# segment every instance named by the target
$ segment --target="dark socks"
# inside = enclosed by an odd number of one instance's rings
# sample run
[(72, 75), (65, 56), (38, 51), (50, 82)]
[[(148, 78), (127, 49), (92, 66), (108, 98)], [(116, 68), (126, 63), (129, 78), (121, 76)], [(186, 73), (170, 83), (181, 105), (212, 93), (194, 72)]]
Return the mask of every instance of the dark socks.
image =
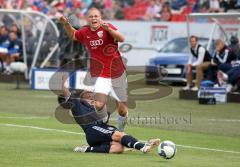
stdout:
[(133, 137), (129, 135), (126, 135), (122, 137), (121, 143), (122, 145), (127, 147), (130, 148), (134, 148), (138, 150), (139, 150), (144, 147), (145, 144), (144, 144), (140, 142), (138, 142), (138, 140)]
[(86, 151), (87, 152), (102, 153), (109, 153), (110, 149), (110, 145), (108, 145), (104, 144), (104, 145), (95, 146), (91, 147), (89, 146)]

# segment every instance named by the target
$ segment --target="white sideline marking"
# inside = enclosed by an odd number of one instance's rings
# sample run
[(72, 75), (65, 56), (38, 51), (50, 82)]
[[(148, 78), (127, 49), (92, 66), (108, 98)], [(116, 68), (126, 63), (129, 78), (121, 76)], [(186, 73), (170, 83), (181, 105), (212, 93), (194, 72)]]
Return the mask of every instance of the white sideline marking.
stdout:
[(240, 120), (238, 119), (207, 119), (211, 121), (222, 122), (240, 122)]
[(2, 119), (6, 118), (7, 119), (48, 119), (52, 117), (36, 117), (38, 116), (30, 117), (8, 117), (0, 116), (0, 119), (4, 118)]
[(0, 125), (5, 126), (12, 127), (27, 128), (41, 130), (48, 131), (52, 131), (65, 133), (74, 134), (81, 135), (85, 135), (84, 133), (69, 131), (57, 129), (44, 128), (35, 126), (27, 126), (23, 125), (11, 124), (0, 124)]
[(186, 148), (193, 149), (204, 150), (211, 151), (220, 152), (231, 153), (236, 154), (240, 154), (240, 152), (234, 151), (223, 150), (219, 149), (215, 149), (202, 147), (189, 146), (183, 145), (178, 145), (176, 146)]
[[(35, 126), (30, 126), (14, 124), (4, 124), (0, 123), (1, 126), (16, 127), (23, 128), (38, 129), (36, 130), (52, 131), (66, 133), (80, 135), (85, 135), (84, 133), (69, 131), (57, 129), (44, 128)], [(240, 154), (240, 152), (235, 151), (231, 151), (218, 149), (209, 148), (201, 147), (192, 146), (182, 145), (177, 144), (178, 147), (187, 148), (191, 149), (202, 150), (218, 152), (231, 153), (236, 154)]]
[(34, 97), (39, 98), (55, 98), (56, 100), (57, 96), (56, 94), (56, 96), (52, 95), (37, 95)]

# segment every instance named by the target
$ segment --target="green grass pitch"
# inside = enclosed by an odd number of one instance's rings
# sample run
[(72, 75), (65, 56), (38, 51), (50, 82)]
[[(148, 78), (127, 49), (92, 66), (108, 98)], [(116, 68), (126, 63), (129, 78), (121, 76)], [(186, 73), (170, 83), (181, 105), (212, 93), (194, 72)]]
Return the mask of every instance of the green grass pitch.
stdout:
[[(240, 104), (235, 103), (221, 104), (209, 106), (200, 105), (195, 101), (178, 100), (178, 88), (174, 86), (172, 94), (166, 97), (154, 100), (144, 101), (136, 101), (136, 109), (130, 109), (128, 118), (132, 119), (125, 131), (141, 140), (148, 140), (149, 138), (158, 137), (162, 140), (170, 140), (177, 144), (177, 154), (172, 160), (165, 160), (157, 155), (157, 150), (154, 150), (148, 154), (142, 154), (141, 152), (135, 151), (117, 155), (84, 153), (75, 153), (71, 150), (77, 145), (86, 144), (85, 138), (80, 128), (76, 125), (69, 125), (63, 124), (57, 121), (54, 116), (54, 112), (57, 105), (56, 95), (48, 91), (33, 91), (26, 88), (15, 90), (15, 84), (0, 84), (0, 151), (0, 167), (43, 167), (80, 166), (89, 167), (102, 166), (106, 167), (110, 166), (119, 167), (127, 166), (138, 167), (144, 167), (148, 166), (153, 167), (175, 167), (204, 167), (215, 166), (240, 167)], [(148, 122), (147, 118), (155, 118), (161, 116), (161, 122), (156, 123)], [(116, 114), (114, 113), (111, 118), (111, 123), (116, 125)], [(134, 118), (139, 118), (141, 121), (134, 121)], [(173, 121), (178, 118), (178, 121)]]

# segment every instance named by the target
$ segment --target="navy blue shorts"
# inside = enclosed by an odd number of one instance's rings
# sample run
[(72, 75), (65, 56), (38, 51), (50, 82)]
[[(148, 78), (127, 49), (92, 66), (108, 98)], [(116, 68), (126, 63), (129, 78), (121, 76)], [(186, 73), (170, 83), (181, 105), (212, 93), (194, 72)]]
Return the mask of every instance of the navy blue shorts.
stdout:
[(93, 146), (100, 145), (104, 143), (111, 143), (112, 141), (112, 137), (113, 133), (118, 129), (116, 127), (105, 124), (94, 124), (84, 129), (84, 131), (86, 135), (86, 139), (89, 146)]

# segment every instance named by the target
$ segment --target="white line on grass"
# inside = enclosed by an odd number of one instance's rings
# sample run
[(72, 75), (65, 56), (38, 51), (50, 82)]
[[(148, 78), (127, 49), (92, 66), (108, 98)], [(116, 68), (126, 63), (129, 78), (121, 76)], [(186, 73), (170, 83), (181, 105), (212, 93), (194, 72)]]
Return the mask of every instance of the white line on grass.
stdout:
[(41, 130), (48, 131), (52, 131), (66, 133), (80, 135), (85, 135), (84, 133), (69, 131), (57, 129), (44, 128), (35, 126), (27, 126), (23, 125), (11, 124), (0, 124), (0, 125), (5, 126), (12, 127), (27, 128)]
[(236, 154), (240, 154), (240, 152), (234, 151), (223, 150), (219, 149), (215, 149), (202, 147), (189, 146), (183, 145), (178, 145), (176, 146), (186, 148), (193, 149), (204, 150), (211, 151), (220, 152), (231, 153)]
[(57, 96), (55, 95), (56, 96), (52, 95), (37, 95), (34, 97), (41, 98), (55, 98), (55, 100)]
[(31, 117), (8, 117), (0, 116), (0, 119), (48, 119), (52, 117), (39, 117), (35, 116)]
[(222, 122), (240, 122), (240, 120), (238, 119), (207, 119), (211, 121)]
[[(63, 130), (57, 129), (44, 128), (35, 126), (30, 126), (14, 124), (6, 124), (0, 123), (1, 126), (16, 127), (23, 128), (27, 128), (40, 130), (49, 131), (53, 131), (57, 132), (73, 134), (80, 135), (84, 135), (86, 134), (82, 133), (70, 131)], [(185, 145), (181, 145), (177, 144), (178, 147), (187, 148), (191, 149), (202, 150), (218, 152), (231, 153), (236, 154), (240, 154), (240, 152), (234, 151), (232, 151), (217, 149), (203, 147), (189, 146)]]

